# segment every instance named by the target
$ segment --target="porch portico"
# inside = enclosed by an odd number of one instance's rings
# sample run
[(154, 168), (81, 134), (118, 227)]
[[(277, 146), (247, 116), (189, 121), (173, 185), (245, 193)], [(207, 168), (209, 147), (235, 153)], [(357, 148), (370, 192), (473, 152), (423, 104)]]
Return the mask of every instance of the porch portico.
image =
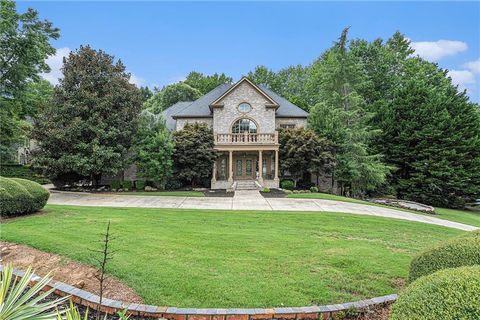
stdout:
[(213, 168), (211, 184), (211, 189), (231, 189), (235, 181), (255, 181), (257, 185), (263, 187), (278, 188), (279, 184), (279, 159), (278, 152), (279, 148), (278, 139), (278, 132), (273, 134), (254, 134), (250, 133), (234, 134), (215, 134), (215, 148), (219, 154), (218, 158), (215, 162)]

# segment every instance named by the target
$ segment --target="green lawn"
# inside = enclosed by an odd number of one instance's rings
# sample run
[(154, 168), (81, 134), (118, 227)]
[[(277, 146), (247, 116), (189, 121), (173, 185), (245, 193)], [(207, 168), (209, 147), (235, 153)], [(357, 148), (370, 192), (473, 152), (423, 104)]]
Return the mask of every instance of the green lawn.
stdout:
[(148, 196), (176, 196), (197, 197), (204, 197), (204, 193), (203, 192), (195, 191), (139, 191), (135, 192), (116, 192), (111, 194), (122, 195), (129, 195)]
[(113, 249), (118, 250), (110, 264), (108, 271), (136, 290), (150, 304), (189, 307), (256, 307), (297, 306), (343, 302), (398, 292), (397, 284), (406, 278), (409, 262), (414, 253), (431, 244), (462, 233), (457, 230), (431, 225), (392, 219), (336, 213), (216, 211), (197, 210), (78, 207), (48, 205), (43, 214), (20, 218), (1, 223), (2, 240), (31, 245), (39, 249), (60, 254), (88, 264), (93, 263), (91, 250), (110, 219), (113, 235), (118, 238), (113, 242)]
[[(436, 213), (435, 217), (443, 219), (467, 224), (480, 227), (480, 211), (464, 210), (453, 209), (439, 208), (435, 208)], [(290, 194), (286, 197), (291, 198), (318, 199), (329, 200), (333, 200), (347, 202), (358, 203), (372, 205), (390, 208), (421, 214), (420, 212), (412, 210), (407, 209), (395, 208), (392, 207), (352, 198), (329, 194), (323, 193), (302, 193), (298, 194)], [(427, 215), (431, 214), (424, 214)]]

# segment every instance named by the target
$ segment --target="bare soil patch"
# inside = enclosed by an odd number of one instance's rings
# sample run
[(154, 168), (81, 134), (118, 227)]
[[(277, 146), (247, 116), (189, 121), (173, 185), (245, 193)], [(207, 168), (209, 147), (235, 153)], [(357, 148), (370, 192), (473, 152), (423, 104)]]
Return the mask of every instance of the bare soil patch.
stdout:
[[(98, 271), (94, 268), (65, 258), (51, 253), (47, 253), (27, 246), (6, 242), (0, 242), (0, 263), (3, 264), (11, 263), (14, 267), (21, 270), (26, 270), (30, 265), (37, 275), (43, 276), (50, 272), (53, 279), (99, 295), (99, 286), (97, 278), (95, 276)], [(104, 292), (104, 297), (116, 300), (135, 303), (143, 303), (143, 299), (139, 296), (130, 288), (117, 279), (110, 277), (106, 278)]]

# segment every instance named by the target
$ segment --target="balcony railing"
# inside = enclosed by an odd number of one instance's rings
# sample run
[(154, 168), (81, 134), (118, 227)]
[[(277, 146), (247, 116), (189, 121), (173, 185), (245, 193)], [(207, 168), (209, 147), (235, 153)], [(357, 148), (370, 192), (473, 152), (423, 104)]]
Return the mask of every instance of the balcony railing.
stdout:
[(215, 134), (214, 137), (215, 144), (219, 145), (220, 144), (228, 144), (228, 145), (232, 144), (236, 145), (243, 144), (278, 144), (278, 133), (276, 130), (275, 133), (242, 133), (236, 134), (232, 133), (224, 134)]

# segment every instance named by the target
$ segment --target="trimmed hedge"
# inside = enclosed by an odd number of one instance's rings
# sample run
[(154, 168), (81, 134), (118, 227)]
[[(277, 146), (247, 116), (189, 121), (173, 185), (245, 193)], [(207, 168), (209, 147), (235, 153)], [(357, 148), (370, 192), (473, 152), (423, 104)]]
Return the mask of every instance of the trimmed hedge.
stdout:
[(469, 319), (480, 319), (480, 266), (470, 266), (457, 268), (445, 269), (421, 278), (411, 284), (401, 293), (399, 298), (393, 305), (392, 309), (391, 320), (404, 320), (437, 319), (446, 320)]
[(32, 213), (41, 209), (44, 207), (49, 197), (49, 192), (37, 183), (29, 180), (17, 178), (10, 178), (0, 177), (0, 212), (1, 216), (22, 215)]
[(476, 232), (471, 232), (466, 235), (454, 238), (441, 243), (436, 246), (425, 250), (415, 255), (410, 264), (409, 281), (411, 282), (421, 277), (435, 272), (442, 269), (476, 265), (480, 265), (480, 231), (474, 231)]
[(20, 178), (29, 180), (34, 181), (41, 184), (47, 184), (51, 182), (48, 178), (45, 177), (33, 170), (30, 166), (17, 164), (3, 164), (3, 162), (0, 166), (0, 176), (11, 178), (15, 177), (16, 178)]
[(294, 182), (291, 180), (282, 180), (280, 184), (282, 189), (291, 190), (295, 189), (294, 188)]

